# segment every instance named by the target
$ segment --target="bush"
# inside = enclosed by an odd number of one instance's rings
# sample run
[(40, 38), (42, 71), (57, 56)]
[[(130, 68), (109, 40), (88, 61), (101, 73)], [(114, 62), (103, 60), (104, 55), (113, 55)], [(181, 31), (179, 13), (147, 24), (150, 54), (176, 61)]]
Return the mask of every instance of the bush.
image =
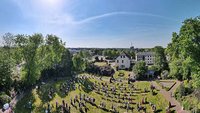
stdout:
[(101, 66), (99, 70), (101, 72), (98, 74), (105, 76), (111, 76), (115, 73), (114, 68), (113, 70), (111, 66)]
[(186, 100), (184, 100), (182, 104), (183, 104), (184, 109), (189, 110), (190, 108), (190, 103)]
[(147, 71), (147, 67), (145, 62), (144, 61), (140, 61), (136, 63), (133, 67), (133, 71), (136, 75), (136, 78), (140, 80), (147, 78), (146, 75)]
[(6, 103), (8, 103), (12, 100), (11, 99), (7, 94), (3, 93), (1, 94), (0, 95), (0, 104), (1, 106)]
[(93, 64), (89, 64), (86, 68), (86, 70), (85, 71), (89, 73), (102, 75), (105, 76), (111, 76), (115, 73), (114, 69), (110, 66), (109, 65), (103, 66), (97, 66)]
[(165, 71), (162, 71), (161, 75), (162, 79), (167, 79), (169, 75), (169, 71), (167, 70), (163, 70)]
[(174, 94), (176, 99), (179, 100), (183, 97), (181, 96), (185, 96), (185, 88), (183, 82), (176, 90)]

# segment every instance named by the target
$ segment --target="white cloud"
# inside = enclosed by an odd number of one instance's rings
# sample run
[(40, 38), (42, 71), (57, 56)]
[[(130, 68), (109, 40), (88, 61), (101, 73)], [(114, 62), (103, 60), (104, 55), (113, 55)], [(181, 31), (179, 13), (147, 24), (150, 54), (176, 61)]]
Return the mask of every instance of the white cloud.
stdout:
[(74, 16), (71, 16), (64, 14), (61, 16), (55, 18), (55, 19), (49, 21), (47, 22), (58, 24), (66, 24), (79, 25), (88, 23), (99, 19), (112, 16), (119, 15), (131, 15), (142, 16), (146, 16), (158, 18), (170, 21), (177, 21), (177, 20), (172, 18), (166, 17), (159, 15), (148, 13), (132, 12), (109, 12), (111, 13), (107, 13), (103, 14), (90, 17), (80, 20), (76, 20), (72, 17)]
[[(24, 17), (25, 18), (30, 19), (34, 21), (32, 24), (34, 24), (38, 27), (36, 28), (39, 32), (46, 33), (52, 33), (61, 36), (67, 40), (71, 41), (71, 46), (75, 45), (84, 46), (90, 45), (91, 46), (96, 46), (96, 43), (93, 43), (98, 39), (91, 36), (81, 36), (81, 34), (80, 33), (80, 37), (76, 38), (79, 40), (74, 39), (74, 37), (70, 37), (70, 35), (73, 36), (73, 34), (79, 34), (78, 30), (82, 27), (87, 26), (88, 28), (88, 23), (105, 18), (114, 16), (118, 15), (122, 16), (127, 15), (133, 16), (137, 16), (152, 17), (162, 19), (168, 21), (176, 21), (176, 20), (172, 18), (154, 14), (149, 13), (133, 12), (118, 11), (116, 12), (110, 12), (94, 16), (88, 17), (84, 19), (79, 20), (81, 19), (76, 18), (76, 15), (71, 14), (66, 8), (67, 7), (75, 7), (73, 6), (69, 6), (71, 5), (69, 0), (12, 0), (18, 5), (21, 10)], [(125, 40), (118, 37), (120, 39), (113, 40), (113, 44), (115, 43), (116, 45), (112, 45), (117, 47), (119, 43), (117, 42), (124, 42), (124, 43), (119, 46), (123, 46), (125, 42), (128, 42), (126, 39), (126, 41), (122, 41), (120, 40)], [(110, 46), (110, 42), (103, 40), (101, 41), (104, 43), (99, 43), (99, 47), (102, 46)], [(85, 38), (84, 37), (91, 37), (86, 41), (88, 42), (84, 42)], [(98, 37), (101, 39), (105, 39), (106, 38)], [(80, 38), (83, 37), (83, 38), (81, 41)], [(92, 38), (96, 40), (91, 40)], [(107, 36), (102, 36), (105, 37)], [(79, 45), (82, 44), (84, 45)]]
[(178, 21), (172, 18), (162, 16), (154, 14), (148, 13), (133, 12), (126, 12), (120, 11), (118, 12), (113, 12), (107, 13), (100, 15), (89, 17), (87, 18), (76, 22), (77, 24), (81, 24), (89, 22), (95, 20), (100, 19), (106, 17), (117, 15), (132, 15), (143, 16), (147, 16), (154, 17), (167, 20), (174, 21)]
[(129, 15), (144, 16), (148, 16), (162, 19), (170, 21), (176, 21), (176, 20), (172, 18), (166, 17), (159, 15), (149, 13), (133, 12), (129, 12), (121, 11), (105, 13), (104, 14), (88, 17), (86, 18), (81, 20), (75, 19), (75, 15), (71, 14), (67, 11), (66, 7), (73, 7), (71, 4), (72, 1), (68, 0), (13, 0), (20, 8), (25, 18), (29, 18), (33, 19), (38, 22), (38, 23), (48, 25), (46, 24), (61, 26), (69, 26), (80, 25), (89, 23), (93, 21), (107, 17), (118, 15)]

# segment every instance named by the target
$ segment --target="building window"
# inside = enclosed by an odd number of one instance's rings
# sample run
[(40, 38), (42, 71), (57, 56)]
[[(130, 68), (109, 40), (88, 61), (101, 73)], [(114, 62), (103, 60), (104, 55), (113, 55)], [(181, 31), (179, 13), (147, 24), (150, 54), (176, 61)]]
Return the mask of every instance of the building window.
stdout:
[(119, 63), (119, 60), (117, 60), (117, 63)]
[(122, 60), (122, 63), (124, 63), (124, 60)]
[(121, 68), (125, 68), (125, 65), (121, 65)]

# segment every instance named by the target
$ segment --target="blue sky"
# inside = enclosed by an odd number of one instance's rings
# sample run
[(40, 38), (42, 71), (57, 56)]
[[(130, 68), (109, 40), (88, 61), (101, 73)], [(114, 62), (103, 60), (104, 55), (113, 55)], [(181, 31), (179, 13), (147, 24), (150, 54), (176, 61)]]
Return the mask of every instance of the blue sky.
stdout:
[(131, 43), (136, 47), (153, 47), (157, 45), (166, 46), (170, 41), (172, 32), (178, 32), (181, 25), (183, 21), (187, 18), (195, 17), (200, 15), (200, 0), (0, 0), (0, 36), (7, 32), (10, 32), (14, 34), (31, 34), (35, 33), (52, 34), (59, 36), (62, 40), (66, 42), (66, 47), (101, 47), (105, 48), (110, 47), (116, 47), (120, 48), (125, 47), (130, 47)]

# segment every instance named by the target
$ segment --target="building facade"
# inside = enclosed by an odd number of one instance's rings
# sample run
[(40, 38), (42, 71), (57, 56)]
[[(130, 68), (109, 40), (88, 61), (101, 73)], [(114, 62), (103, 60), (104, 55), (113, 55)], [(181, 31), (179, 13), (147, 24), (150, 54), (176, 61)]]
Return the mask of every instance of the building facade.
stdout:
[(124, 53), (122, 53), (116, 58), (115, 63), (115, 64), (118, 68), (119, 69), (129, 69), (131, 65), (131, 59), (128, 55), (123, 52)]
[(153, 52), (140, 52), (136, 53), (136, 62), (139, 61), (145, 61), (146, 65), (154, 65), (155, 61), (155, 53)]

